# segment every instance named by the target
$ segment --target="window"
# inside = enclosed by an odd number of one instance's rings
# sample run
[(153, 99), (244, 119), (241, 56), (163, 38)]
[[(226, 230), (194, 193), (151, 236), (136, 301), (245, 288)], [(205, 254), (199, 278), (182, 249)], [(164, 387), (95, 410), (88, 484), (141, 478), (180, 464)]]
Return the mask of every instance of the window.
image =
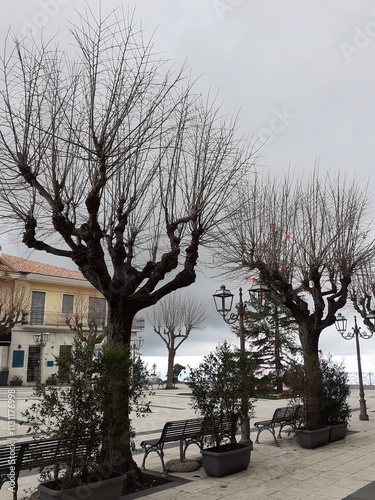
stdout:
[(99, 326), (104, 326), (106, 318), (106, 303), (104, 298), (96, 297), (89, 297), (88, 320), (89, 325), (93, 323)]
[(65, 315), (72, 315), (73, 313), (74, 299), (74, 295), (64, 294), (63, 293), (62, 300), (62, 313)]
[(12, 367), (15, 368), (22, 368), (24, 365), (24, 351), (22, 350), (13, 351)]
[(31, 306), (30, 319), (30, 324), (34, 324), (40, 325), (44, 324), (45, 299), (45, 292), (33, 291), (32, 294)]

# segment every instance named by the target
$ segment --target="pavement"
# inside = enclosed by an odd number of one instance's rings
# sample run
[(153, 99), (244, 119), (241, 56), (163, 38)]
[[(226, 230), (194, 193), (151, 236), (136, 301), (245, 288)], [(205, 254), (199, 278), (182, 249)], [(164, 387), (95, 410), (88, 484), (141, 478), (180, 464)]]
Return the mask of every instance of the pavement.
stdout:
[[(303, 500), (307, 499), (326, 500), (375, 500), (375, 389), (366, 389), (368, 421), (359, 420), (359, 398), (357, 389), (353, 389), (349, 400), (352, 410), (352, 415), (346, 439), (312, 450), (301, 449), (292, 433), (289, 437), (285, 432), (280, 442), (280, 447), (276, 447), (271, 433), (267, 431), (261, 432), (259, 444), (254, 443), (250, 464), (246, 471), (221, 478), (208, 478), (202, 468), (192, 472), (173, 473), (173, 477), (179, 479), (165, 486), (122, 498), (128, 500), (145, 497), (149, 500), (214, 500), (218, 499), (237, 500), (243, 499), (250, 500), (272, 499), (279, 500)], [(133, 455), (135, 460), (140, 466), (143, 456), (143, 451), (139, 444), (143, 440), (159, 436), (165, 421), (183, 419), (197, 416), (189, 405), (189, 390), (183, 383), (174, 390), (157, 389), (150, 399), (152, 412), (143, 417), (134, 419), (137, 452)], [(12, 429), (8, 428), (7, 388), (0, 388), (0, 444), (6, 444)], [(254, 415), (251, 422), (271, 418), (275, 408), (285, 405), (286, 401), (268, 400), (261, 399), (257, 401)], [(16, 389), (16, 420), (22, 418), (21, 413), (32, 401), (32, 388), (22, 387)], [(38, 485), (38, 476), (33, 473), (21, 472), (19, 492), (18, 499), (29, 498), (25, 491)], [(161, 462), (156, 454), (152, 452), (147, 459), (146, 466), (148, 471), (162, 472)], [(174, 460), (179, 457), (179, 445), (170, 443), (165, 449), (165, 461)], [(15, 431), (16, 437), (19, 441), (27, 438), (26, 428), (17, 423)], [(194, 444), (187, 449), (187, 459), (198, 459), (200, 451)], [(12, 500), (12, 495), (7, 489), (7, 482), (0, 491), (0, 500)], [(255, 441), (256, 433), (252, 426), (251, 438)]]

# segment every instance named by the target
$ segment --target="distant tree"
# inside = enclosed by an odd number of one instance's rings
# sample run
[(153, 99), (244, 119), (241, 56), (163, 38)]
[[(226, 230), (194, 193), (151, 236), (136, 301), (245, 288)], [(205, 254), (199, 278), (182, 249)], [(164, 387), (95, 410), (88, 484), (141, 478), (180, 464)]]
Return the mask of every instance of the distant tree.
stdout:
[(173, 367), (173, 371), (174, 383), (178, 381), (178, 378), (181, 372), (186, 369), (186, 367), (177, 363)]
[(354, 275), (349, 291), (350, 299), (354, 307), (355, 311), (359, 313), (365, 325), (371, 332), (375, 332), (375, 321), (374, 317), (375, 313), (375, 264), (374, 260), (369, 260), (364, 268), (358, 273)]
[(89, 309), (89, 297), (82, 294), (76, 294), (74, 297), (74, 306), (73, 310), (62, 313), (66, 324), (73, 331), (74, 331), (79, 339), (88, 343), (93, 347), (103, 341), (106, 336), (106, 329), (105, 312), (95, 301)]
[(155, 306), (154, 311), (153, 320), (152, 320), (155, 333), (160, 337), (167, 347), (168, 353), (168, 360), (166, 389), (172, 389), (174, 386), (174, 361), (177, 350), (181, 345), (189, 336), (192, 330), (202, 328), (206, 317), (203, 307), (196, 301), (185, 294), (174, 294), (164, 298)]
[(9, 334), (14, 326), (25, 321), (30, 312), (31, 302), (31, 298), (30, 293), (23, 284), (13, 279), (3, 278), (0, 281), (0, 338)]
[[(76, 264), (84, 276), (106, 299), (108, 308), (108, 341), (130, 347), (132, 323), (136, 314), (174, 291), (192, 284), (195, 280), (199, 248), (215, 238), (225, 216), (224, 209), (232, 192), (252, 168), (255, 152), (247, 141), (236, 137), (236, 121), (223, 117), (210, 98), (206, 99), (194, 92), (184, 70), (178, 71), (158, 56), (151, 41), (147, 43), (142, 29), (120, 9), (103, 18), (97, 18), (89, 9), (70, 30), (74, 50), (66, 54), (57, 43), (25, 39), (7, 40), (0, 63), (0, 219), (22, 234), (23, 243), (30, 248), (69, 259)], [(121, 409), (123, 419), (114, 435), (111, 452), (124, 458), (119, 470), (127, 471), (129, 480), (139, 478), (140, 472), (131, 454), (129, 405), (124, 403)], [(128, 373), (124, 373), (124, 383), (111, 385), (113, 400), (129, 401)]]

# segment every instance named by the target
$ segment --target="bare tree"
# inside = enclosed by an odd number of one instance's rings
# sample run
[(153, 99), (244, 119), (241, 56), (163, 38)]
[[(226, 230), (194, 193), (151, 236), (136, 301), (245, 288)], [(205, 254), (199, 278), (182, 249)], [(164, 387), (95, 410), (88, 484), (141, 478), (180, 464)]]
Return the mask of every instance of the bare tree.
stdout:
[(30, 311), (31, 300), (29, 291), (26, 288), (22, 283), (16, 283), (16, 280), (9, 278), (2, 278), (0, 281), (0, 338), (9, 334), (14, 326), (25, 321)]
[(308, 417), (309, 425), (320, 425), (320, 384), (321, 380), (318, 355), (318, 345), (321, 332), (335, 322), (335, 314), (347, 303), (349, 287), (353, 274), (363, 267), (375, 250), (374, 242), (371, 238), (368, 216), (368, 197), (365, 189), (339, 175), (332, 178), (328, 175), (320, 175), (319, 169), (315, 168), (311, 176), (305, 180), (293, 180), (287, 175), (283, 181), (276, 179), (261, 179), (242, 190), (238, 198), (242, 202), (237, 216), (227, 225), (222, 237), (225, 250), (221, 255), (221, 260), (229, 272), (254, 271), (270, 289), (270, 298), (274, 303), (286, 306), (297, 322), (308, 379), (318, 381), (309, 385), (312, 412)]
[(89, 305), (89, 297), (82, 294), (76, 294), (74, 297), (74, 310), (68, 311), (62, 313), (65, 323), (71, 330), (75, 332), (79, 339), (84, 341), (91, 345), (93, 349), (95, 345), (102, 342), (106, 336), (105, 316), (100, 308), (95, 302), (90, 310)]
[(355, 310), (359, 313), (362, 318), (364, 323), (371, 332), (375, 332), (375, 323), (374, 319), (375, 307), (375, 264), (374, 260), (369, 260), (363, 268), (354, 275), (349, 290), (349, 296)]
[(165, 297), (157, 303), (154, 309), (153, 324), (154, 331), (162, 340), (165, 344), (168, 351), (168, 363), (166, 389), (172, 389), (174, 386), (174, 361), (177, 350), (181, 345), (189, 336), (192, 330), (202, 328), (207, 317), (202, 306), (192, 298), (185, 294), (174, 293)]
[[(212, 102), (194, 94), (184, 71), (175, 71), (153, 51), (153, 44), (145, 42), (142, 30), (120, 10), (103, 20), (88, 13), (70, 30), (75, 46), (74, 55), (64, 53), (51, 42), (38, 44), (25, 41), (8, 41), (1, 69), (2, 77), (0, 115), (0, 193), (2, 222), (8, 222), (23, 233), (23, 242), (30, 248), (72, 260), (91, 284), (104, 295), (108, 305), (108, 336), (110, 342), (130, 343), (132, 321), (137, 312), (157, 303), (164, 296), (195, 281), (199, 247), (214, 238), (225, 207), (234, 188), (250, 169), (254, 153), (247, 142), (236, 138), (236, 122), (222, 117)], [(113, 442), (114, 454), (120, 445), (125, 469), (138, 474), (130, 452), (128, 398), (125, 392), (122, 411), (127, 421), (117, 434), (124, 437)]]

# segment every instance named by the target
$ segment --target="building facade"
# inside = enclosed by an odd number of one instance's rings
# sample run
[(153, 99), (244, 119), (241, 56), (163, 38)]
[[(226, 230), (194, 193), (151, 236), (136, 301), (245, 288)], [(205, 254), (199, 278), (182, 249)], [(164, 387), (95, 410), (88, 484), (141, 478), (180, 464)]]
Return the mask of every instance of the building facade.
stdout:
[[(39, 379), (44, 382), (59, 370), (55, 360), (66, 349), (70, 349), (75, 335), (80, 334), (85, 338), (89, 338), (99, 347), (105, 340), (107, 312), (105, 299), (83, 276), (80, 272), (0, 253), (0, 367), (9, 369), (8, 381), (21, 378), (23, 385), (34, 385)], [(134, 321), (132, 335), (134, 343), (137, 333), (144, 329), (144, 320), (140, 318)]]

